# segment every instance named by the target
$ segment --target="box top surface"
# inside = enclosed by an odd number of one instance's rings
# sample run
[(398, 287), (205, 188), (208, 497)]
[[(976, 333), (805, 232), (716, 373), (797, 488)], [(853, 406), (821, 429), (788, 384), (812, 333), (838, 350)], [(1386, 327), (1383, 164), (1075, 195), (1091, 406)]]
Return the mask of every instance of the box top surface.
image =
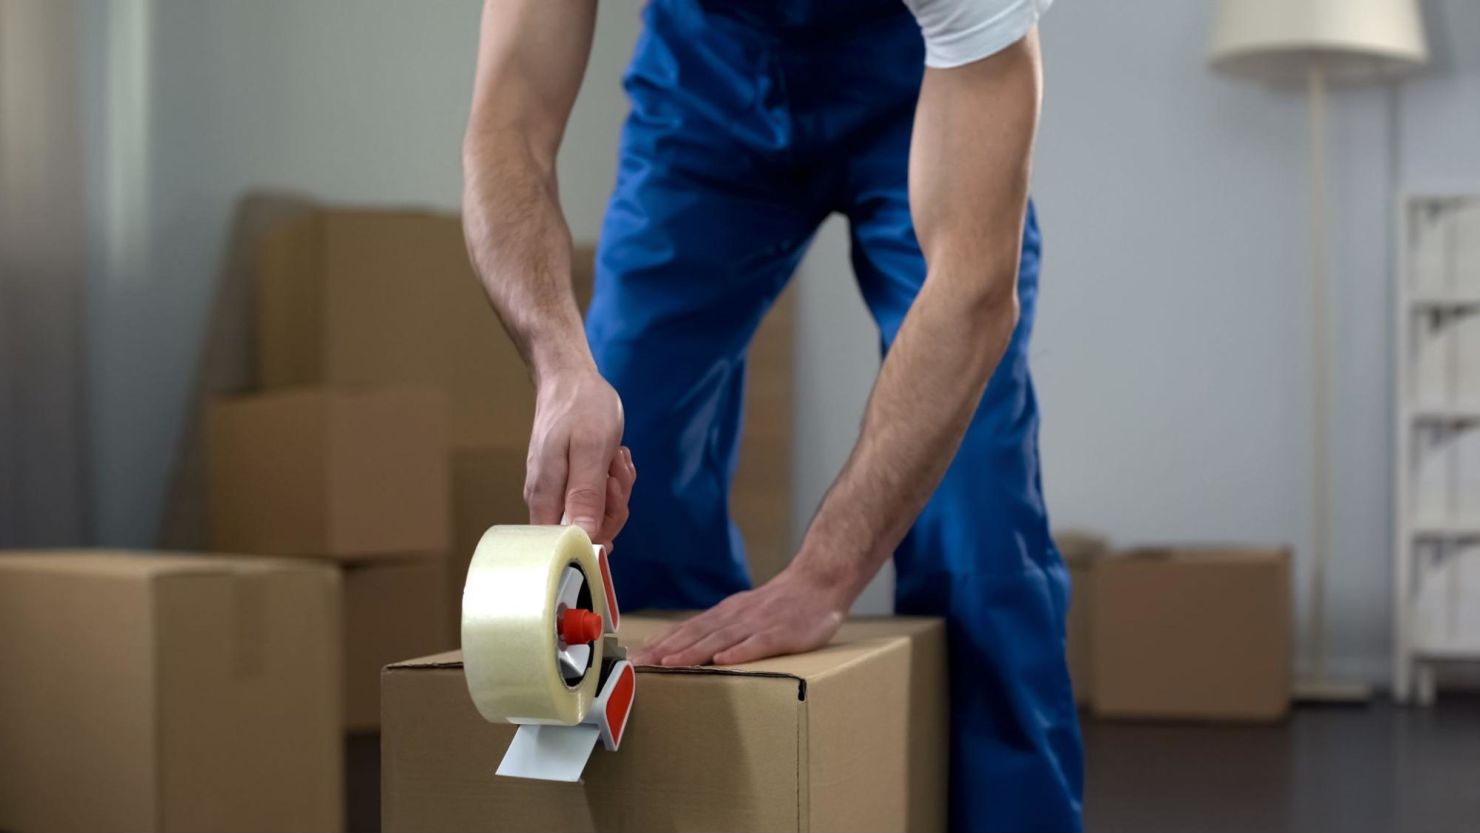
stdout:
[(316, 205), (306, 209), (300, 214), (279, 224), (277, 231), (309, 227), (322, 235), (332, 227), (336, 230), (346, 227), (352, 232), (359, 230), (359, 226), (374, 224), (384, 227), (388, 224), (400, 224), (404, 226), (413, 223), (457, 224), (461, 229), (461, 219), (458, 214), (437, 210), (429, 207), (412, 205), (362, 206), (342, 206)]
[(381, 220), (387, 219), (400, 220), (431, 220), (460, 222), (460, 216), (456, 213), (439, 210), (431, 207), (409, 204), (389, 204), (385, 205), (317, 205), (304, 212), (303, 218), (311, 219), (350, 220), (360, 219)]
[[(640, 672), (752, 677), (778, 677), (794, 679), (804, 683), (825, 678), (887, 650), (919, 633), (944, 627), (941, 620), (927, 617), (864, 617), (847, 621), (827, 647), (804, 654), (779, 657), (738, 665), (665, 667), (645, 665), (637, 667)], [(632, 648), (658, 634), (671, 624), (682, 619), (682, 615), (655, 613), (623, 616), (620, 636), (622, 644)], [(451, 651), (391, 664), (389, 670), (461, 669), (462, 651)]]
[(366, 261), (363, 243), (384, 244), (388, 239), (425, 241), (430, 234), (442, 238), (462, 235), (462, 222), (458, 214), (415, 207), (336, 207), (319, 207), (281, 226), (277, 231), (278, 235), (308, 234), (312, 236), (312, 245), (316, 246), (320, 267), (348, 261)]
[(81, 574), (143, 580), (150, 580), (161, 576), (320, 571), (325, 567), (292, 560), (260, 557), (216, 554), (117, 550), (29, 550), (25, 551), (0, 551), (0, 572), (22, 572), (42, 574)]
[(1054, 530), (1053, 538), (1064, 561), (1071, 565), (1087, 564), (1105, 554), (1108, 548), (1108, 540), (1098, 534), (1080, 530)]
[(1282, 547), (1267, 547), (1200, 545), (1196, 546), (1171, 546), (1141, 547), (1112, 554), (1104, 561), (1109, 564), (1121, 564), (1155, 562), (1165, 562), (1181, 564), (1263, 564), (1283, 561), (1289, 557), (1289, 549)]
[(312, 384), (298, 384), (267, 390), (227, 393), (213, 397), (210, 403), (212, 407), (230, 406), (234, 407), (251, 406), (267, 407), (291, 404), (303, 407), (326, 407), (332, 404), (347, 403), (354, 404), (367, 399), (381, 401), (411, 400), (420, 404), (430, 401), (439, 406), (446, 396), (442, 389), (429, 383), (399, 382), (392, 384), (338, 384), (332, 387)]

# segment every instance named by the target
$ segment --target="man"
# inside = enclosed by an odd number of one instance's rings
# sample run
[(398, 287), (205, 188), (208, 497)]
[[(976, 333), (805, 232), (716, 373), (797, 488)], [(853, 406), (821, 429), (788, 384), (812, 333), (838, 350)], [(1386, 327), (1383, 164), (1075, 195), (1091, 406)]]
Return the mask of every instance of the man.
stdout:
[[(574, 522), (605, 543), (625, 527), (615, 577), (627, 607), (711, 608), (642, 648), (637, 661), (663, 664), (736, 663), (823, 646), (886, 558), (896, 560), (898, 612), (947, 617), (952, 675), (951, 824), (960, 830), (1079, 828), (1080, 739), (1062, 649), (1068, 578), (1049, 536), (1037, 470), (1037, 411), (1026, 356), (1037, 291), (1039, 237), (1027, 190), (1041, 85), (1036, 20), (1047, 0), (894, 0), (652, 0), (625, 84), (632, 106), (621, 140), (618, 179), (601, 234), (594, 298), (583, 328), (569, 281), (570, 238), (558, 201), (554, 160), (587, 61), (596, 12), (594, 0), (488, 0), (484, 12), (474, 100), (465, 145), (465, 222), (470, 251), (495, 306), (530, 367), (538, 390), (525, 493), (532, 523)], [(833, 211), (849, 217), (857, 282), (881, 332), (885, 358), (853, 453), (822, 502), (792, 563), (773, 580), (752, 591), (726, 498), (736, 460), (746, 347), (758, 323), (793, 271), (818, 224)]]

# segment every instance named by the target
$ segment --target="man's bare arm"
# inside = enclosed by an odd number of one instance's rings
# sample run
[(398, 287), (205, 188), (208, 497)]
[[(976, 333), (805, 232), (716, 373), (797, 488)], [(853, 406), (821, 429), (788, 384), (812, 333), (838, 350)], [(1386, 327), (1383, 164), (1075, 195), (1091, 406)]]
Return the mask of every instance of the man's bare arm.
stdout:
[(926, 70), (916, 115), (910, 162), (910, 200), (915, 229), (927, 262), (927, 277), (887, 357), (870, 398), (859, 441), (811, 523), (797, 557), (779, 577), (754, 591), (738, 594), (675, 629), (637, 653), (639, 661), (677, 665), (709, 662), (734, 663), (819, 647), (831, 637), (854, 600), (895, 549), (943, 477), (992, 374), (1008, 346), (1019, 316), (1016, 286), (1032, 149), (1040, 104), (1041, 74), (1035, 29), (1019, 42), (985, 59), (959, 67)]
[(860, 440), (814, 520), (808, 538), (816, 538), (814, 566), (861, 590), (904, 536), (945, 473), (990, 378), (1007, 347), (1018, 320), (1017, 281), (1033, 141), (1038, 116), (1041, 85), (1035, 31), (1014, 46), (980, 62), (948, 70), (926, 70), (913, 135), (910, 168), (911, 215), (927, 264), (927, 277), (885, 361), (868, 406)]
[(537, 388), (537, 412), (531, 438), (525, 491), (532, 523), (557, 523), (564, 517), (586, 529), (595, 540), (609, 542), (626, 518), (627, 499), (635, 473), (629, 453), (619, 447), (623, 416), (617, 395), (596, 372), (571, 287), (571, 237), (559, 203), (555, 158), (588, 60), (596, 14), (596, 0), (488, 0), (484, 6), (473, 102), (464, 143), (464, 227), (470, 255), (495, 309), (531, 370)]

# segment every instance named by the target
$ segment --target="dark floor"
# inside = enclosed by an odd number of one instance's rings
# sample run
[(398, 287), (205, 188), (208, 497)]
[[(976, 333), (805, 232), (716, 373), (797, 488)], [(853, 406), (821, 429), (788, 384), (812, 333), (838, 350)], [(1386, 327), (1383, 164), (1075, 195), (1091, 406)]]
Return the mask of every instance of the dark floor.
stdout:
[[(1361, 707), (1304, 707), (1282, 725), (1263, 727), (1086, 722), (1086, 827), (1095, 833), (1216, 833), (1220, 831), (1324, 833), (1480, 831), (1480, 698), (1449, 697), (1432, 709), (1403, 709), (1384, 702)], [(378, 737), (351, 738), (347, 751), (347, 824), (354, 833), (378, 830)]]
[(1086, 722), (1086, 827), (1099, 833), (1120, 831), (1198, 833), (1233, 831), (1360, 833), (1364, 831), (1480, 831), (1480, 698), (1447, 697), (1432, 709), (1401, 708), (1382, 702), (1367, 706), (1300, 707), (1285, 723), (1273, 727), (1187, 726)]

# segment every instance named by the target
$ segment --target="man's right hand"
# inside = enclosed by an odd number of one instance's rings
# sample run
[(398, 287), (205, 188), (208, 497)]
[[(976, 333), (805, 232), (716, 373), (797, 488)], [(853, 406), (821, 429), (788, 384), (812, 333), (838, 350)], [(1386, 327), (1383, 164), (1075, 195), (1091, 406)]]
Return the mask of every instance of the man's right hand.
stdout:
[(628, 502), (636, 474), (630, 450), (620, 445), (624, 422), (621, 402), (615, 390), (592, 368), (540, 376), (536, 410), (528, 457), (524, 494), (533, 524), (554, 524), (566, 521), (581, 527), (595, 543), (609, 546), (628, 518)]

